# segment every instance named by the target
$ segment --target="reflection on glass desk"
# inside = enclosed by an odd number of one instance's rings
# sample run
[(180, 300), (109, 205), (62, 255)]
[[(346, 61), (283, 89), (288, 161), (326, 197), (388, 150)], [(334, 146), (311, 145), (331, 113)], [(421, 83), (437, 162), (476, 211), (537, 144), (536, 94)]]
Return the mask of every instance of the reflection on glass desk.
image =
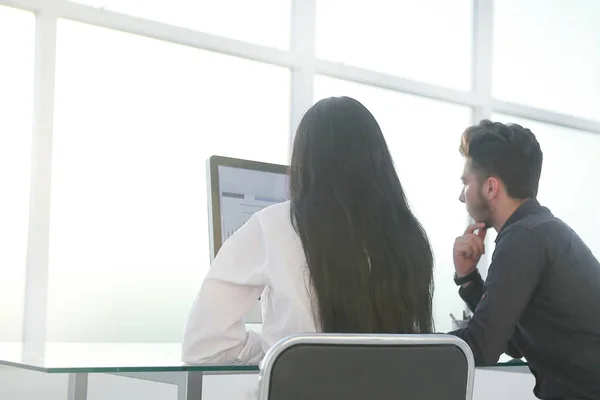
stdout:
[[(254, 365), (235, 364), (229, 365), (190, 365), (181, 362), (181, 345), (177, 343), (45, 343), (40, 347), (34, 349), (21, 343), (0, 343), (0, 365), (52, 374), (69, 374), (68, 400), (85, 400), (87, 396), (88, 373), (103, 373), (178, 385), (178, 400), (192, 399), (201, 400), (202, 392), (202, 375), (227, 374), (258, 374), (258, 367)], [(526, 362), (503, 355), (497, 364), (491, 368), (500, 368), (504, 370), (520, 366), (526, 368)]]

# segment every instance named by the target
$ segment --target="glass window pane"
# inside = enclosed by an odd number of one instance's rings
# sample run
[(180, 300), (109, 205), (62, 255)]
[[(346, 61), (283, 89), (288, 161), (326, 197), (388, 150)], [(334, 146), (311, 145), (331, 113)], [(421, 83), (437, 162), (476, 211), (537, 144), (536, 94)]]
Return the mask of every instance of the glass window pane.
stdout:
[(191, 305), (209, 264), (205, 166), (207, 158), (213, 154), (283, 163), (288, 161), (290, 73), (287, 69), (72, 22), (60, 20), (58, 29), (57, 71), (50, 244), (49, 340), (84, 341), (178, 341)]
[(600, 3), (596, 0), (504, 0), (495, 2), (494, 19), (494, 30), (493, 95), (501, 99), (587, 118), (600, 120), (600, 46)]
[(244, 41), (282, 49), (289, 49), (291, 23), (291, 0), (171, 0), (167, 1), (113, 0), (75, 0), (76, 2), (174, 25)]
[(469, 108), (335, 79), (319, 76), (315, 83), (315, 100), (327, 97), (344, 95), (352, 97), (364, 104), (373, 114), (378, 121), (386, 138), (402, 184), (412, 209), (429, 236), (436, 260), (434, 314), (437, 331), (443, 332), (451, 330), (450, 311), (459, 316), (464, 308), (464, 304), (458, 295), (453, 279), (454, 270), (452, 256), (453, 240), (463, 231), (467, 221), (467, 216), (464, 205), (458, 201), (463, 162), (458, 150), (460, 135), (471, 120), (471, 112)]
[(570, 225), (592, 250), (596, 257), (600, 258), (600, 238), (597, 233), (597, 229), (600, 224), (600, 209), (598, 205), (600, 174), (600, 134), (591, 133), (530, 120), (499, 114), (494, 114), (493, 118), (501, 122), (517, 123), (532, 130), (540, 144), (544, 157), (538, 197), (541, 204), (547, 206), (555, 216)]
[(469, 89), (471, 85), (472, 9), (472, 0), (456, 0), (452, 1), (440, 0), (399, 0), (395, 1), (383, 0), (359, 1), (335, 0), (317, 0), (317, 55), (321, 58), (344, 63), (393, 75), (459, 89)]
[(31, 13), (0, 6), (0, 72), (0, 108), (2, 117), (0, 119), (0, 186), (2, 190), (0, 197), (0, 341), (8, 341), (21, 340), (23, 309), (29, 207), (33, 94), (35, 30), (35, 16)]

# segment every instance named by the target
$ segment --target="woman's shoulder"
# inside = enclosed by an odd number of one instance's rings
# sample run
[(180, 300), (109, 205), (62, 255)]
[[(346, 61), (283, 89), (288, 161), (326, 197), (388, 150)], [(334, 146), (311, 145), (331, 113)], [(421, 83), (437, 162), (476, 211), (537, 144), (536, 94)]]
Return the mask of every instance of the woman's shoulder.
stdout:
[(278, 225), (285, 224), (291, 224), (290, 215), (290, 201), (285, 202), (276, 204), (266, 207), (253, 215), (260, 221), (261, 225), (266, 226)]
[[(296, 254), (303, 254), (302, 246), (298, 236), (292, 224), (290, 212), (291, 206), (290, 201), (282, 203), (276, 204), (265, 208), (260, 211), (255, 213), (253, 217), (260, 226), (260, 234), (264, 243), (270, 250), (270, 252), (277, 253), (281, 256), (294, 258), (302, 257)], [(281, 257), (276, 258), (281, 260)]]

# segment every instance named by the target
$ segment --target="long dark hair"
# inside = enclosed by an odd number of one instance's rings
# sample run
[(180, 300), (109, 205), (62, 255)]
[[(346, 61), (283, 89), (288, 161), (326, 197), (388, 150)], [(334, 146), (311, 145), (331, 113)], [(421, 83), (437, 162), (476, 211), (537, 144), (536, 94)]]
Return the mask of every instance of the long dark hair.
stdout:
[(428, 239), (422, 227), (410, 210), (383, 135), (375, 117), (359, 102), (347, 96), (320, 100), (304, 115), (296, 134), (292, 153), (290, 186), (292, 222), (301, 240), (307, 261), (311, 285), (311, 296), (316, 305), (315, 320), (321, 332), (348, 333), (432, 333), (433, 258)]

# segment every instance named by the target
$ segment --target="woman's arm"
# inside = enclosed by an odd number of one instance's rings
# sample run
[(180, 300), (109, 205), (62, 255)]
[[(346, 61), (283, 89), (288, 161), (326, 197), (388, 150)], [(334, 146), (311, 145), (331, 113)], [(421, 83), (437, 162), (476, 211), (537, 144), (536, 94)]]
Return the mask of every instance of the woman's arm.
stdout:
[(268, 262), (268, 252), (265, 243), (259, 218), (255, 215), (239, 230), (224, 243), (214, 260), (191, 310), (185, 329), (183, 341), (183, 361), (189, 363), (230, 363), (234, 362), (257, 363), (264, 355), (260, 336), (254, 332), (248, 332), (243, 319), (255, 305), (265, 286), (264, 270)]

